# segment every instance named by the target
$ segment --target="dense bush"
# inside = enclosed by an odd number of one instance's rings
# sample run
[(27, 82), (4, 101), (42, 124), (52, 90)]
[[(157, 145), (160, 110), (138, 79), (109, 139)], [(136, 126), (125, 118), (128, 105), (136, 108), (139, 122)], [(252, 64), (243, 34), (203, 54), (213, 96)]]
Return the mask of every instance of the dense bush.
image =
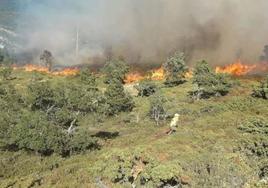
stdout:
[(255, 155), (261, 157), (268, 157), (268, 123), (266, 120), (258, 118), (253, 118), (243, 123), (239, 128), (242, 131), (251, 135), (250, 139), (246, 139), (245, 142), (245, 147), (250, 153), (250, 155)]
[(107, 108), (109, 116), (110, 115), (114, 115), (120, 112), (127, 112), (132, 111), (132, 110), (134, 107), (134, 103), (132, 98), (129, 94), (124, 91), (124, 88), (121, 82), (115, 80), (109, 84), (106, 91), (105, 92), (106, 101), (108, 109)]
[(175, 53), (175, 55), (167, 59), (163, 66), (165, 72), (166, 78), (165, 85), (170, 86), (176, 86), (185, 82), (185, 76), (188, 70), (188, 69), (185, 62), (185, 57), (183, 53)]
[(262, 178), (268, 177), (267, 169), (268, 163), (267, 159), (268, 155), (268, 123), (266, 119), (262, 118), (252, 118), (242, 123), (242, 125), (238, 129), (247, 135), (243, 140), (242, 145), (242, 149), (248, 156), (252, 158), (256, 161), (256, 158), (259, 168), (259, 177)]
[(267, 100), (268, 98), (268, 75), (265, 80), (261, 82), (259, 86), (254, 89), (252, 95), (253, 97), (265, 99)]
[(92, 87), (95, 88), (96, 88), (96, 78), (94, 74), (93, 74), (89, 68), (85, 68), (81, 70), (80, 70), (79, 74), (79, 78), (82, 83)]
[(124, 61), (120, 60), (111, 60), (113, 61), (108, 61), (105, 65), (103, 69), (103, 71), (105, 75), (105, 83), (110, 83), (114, 81), (115, 80), (120, 81), (118, 82), (124, 83), (125, 76), (129, 71), (129, 67)]
[(157, 88), (156, 84), (153, 83), (149, 81), (143, 81), (137, 85), (136, 88), (138, 91), (138, 95), (142, 97), (149, 97), (149, 96), (154, 94), (156, 92)]
[[(159, 161), (150, 155), (146, 155), (138, 153), (133, 154), (128, 152), (123, 152), (121, 153), (114, 153), (113, 155), (109, 154), (105, 158), (105, 160), (98, 164), (96, 164), (97, 168), (97, 176), (101, 175), (102, 178), (108, 179), (119, 187), (182, 187), (182, 169), (178, 161), (174, 160), (168, 161)], [(183, 185), (187, 184), (185, 181)]]
[(7, 82), (1, 82), (0, 93), (0, 101), (2, 114), (0, 118), (0, 148), (10, 150), (24, 150), (31, 151), (45, 155), (49, 155), (53, 153), (57, 153), (64, 156), (71, 154), (83, 152), (90, 149), (94, 149), (98, 148), (97, 140), (90, 136), (89, 133), (79, 131), (79, 119), (83, 114), (95, 112), (97, 113), (100, 102), (99, 98), (103, 98), (103, 94), (94, 88), (80, 84), (68, 84), (68, 86), (60, 84), (52, 84), (49, 82), (45, 82), (33, 82), (28, 86), (27, 100), (25, 100), (20, 96), (14, 87)]
[(231, 85), (226, 75), (222, 74), (217, 74), (211, 69), (206, 61), (200, 61), (196, 66), (194, 72), (193, 82), (196, 86), (196, 88), (191, 93), (192, 96), (196, 99), (203, 99), (209, 98), (213, 96), (222, 96), (226, 95), (229, 91), (231, 87)]

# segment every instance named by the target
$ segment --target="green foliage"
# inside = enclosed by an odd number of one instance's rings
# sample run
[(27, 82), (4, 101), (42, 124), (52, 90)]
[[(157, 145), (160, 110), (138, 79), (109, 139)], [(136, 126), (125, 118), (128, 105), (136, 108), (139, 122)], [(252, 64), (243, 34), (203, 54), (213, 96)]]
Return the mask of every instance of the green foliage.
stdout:
[(253, 118), (244, 122), (239, 128), (242, 132), (247, 134), (247, 137), (244, 138), (242, 146), (243, 151), (250, 157), (257, 159), (259, 164), (259, 177), (261, 178), (268, 177), (268, 167), (267, 169), (268, 164), (267, 160), (268, 154), (268, 123), (266, 119), (262, 118)]
[(88, 131), (82, 130), (77, 130), (79, 131), (75, 131), (71, 136), (70, 140), (68, 144), (68, 149), (71, 155), (72, 154), (79, 154), (79, 153), (99, 148), (98, 140), (95, 138), (91, 137), (91, 136)]
[(96, 175), (102, 174), (102, 177), (107, 178), (115, 184), (125, 187), (137, 186), (138, 187), (156, 187), (181, 186), (181, 181), (182, 169), (178, 161), (174, 160), (161, 162), (155, 159), (155, 156), (145, 155), (139, 152), (124, 152), (120, 153), (120, 151), (112, 155), (108, 154), (105, 159), (101, 164), (97, 164), (98, 168), (97, 167), (98, 171)]
[(105, 92), (106, 102), (108, 106), (108, 115), (114, 115), (120, 112), (131, 112), (134, 107), (134, 103), (132, 98), (129, 94), (124, 91), (124, 88), (121, 82), (114, 80), (116, 81), (114, 81), (108, 85), (107, 89)]
[(129, 71), (129, 67), (124, 61), (120, 60), (111, 60), (106, 63), (103, 69), (103, 71), (105, 75), (105, 83), (110, 83), (116, 81), (120, 81), (118, 82), (124, 83), (125, 76)]
[(265, 80), (261, 82), (259, 86), (255, 88), (254, 89), (252, 95), (253, 97), (265, 99), (267, 100), (268, 98), (268, 75)]
[(169, 86), (171, 87), (176, 86), (185, 82), (185, 74), (187, 73), (188, 69), (185, 62), (185, 57), (183, 53), (175, 53), (175, 55), (167, 59), (167, 60), (163, 65), (166, 77), (165, 85)]
[[(147, 181), (150, 180), (152, 181), (154, 186), (160, 187), (171, 186), (175, 186), (179, 187), (181, 186), (180, 177), (182, 173), (182, 169), (180, 165), (177, 161), (169, 161), (171, 162), (166, 162), (162, 164), (155, 164), (149, 168), (148, 167), (148, 171), (145, 173)], [(142, 173), (141, 177), (143, 175)]]
[(268, 123), (266, 120), (258, 118), (253, 118), (243, 123), (239, 128), (239, 129), (245, 133), (251, 134), (249, 135), (252, 137), (248, 137), (251, 139), (246, 139), (244, 142), (244, 146), (247, 151), (249, 151), (249, 155), (254, 155), (260, 157), (268, 157)]
[(82, 83), (91, 87), (95, 87), (96, 89), (96, 78), (94, 74), (93, 74), (89, 68), (85, 68), (81, 70), (80, 70), (79, 74), (79, 78)]
[(28, 95), (29, 101), (33, 110), (43, 110), (45, 111), (52, 107), (54, 105), (56, 105), (56, 101), (55, 101), (53, 88), (51, 86), (48, 82), (32, 82), (28, 87), (28, 91), (29, 91)]
[(164, 104), (168, 101), (163, 96), (159, 94), (154, 94), (150, 99), (150, 110), (149, 114), (151, 118), (152, 119), (156, 122), (158, 126), (159, 124), (160, 121), (165, 119), (166, 117), (166, 111), (164, 107)]
[(141, 81), (143, 82), (139, 83), (140, 84), (136, 86), (136, 88), (138, 91), (139, 92), (138, 95), (142, 97), (148, 97), (152, 95), (156, 92), (157, 88), (156, 84), (153, 83), (149, 81)]
[(11, 85), (2, 83), (2, 87), (0, 87), (0, 102), (3, 112), (0, 118), (1, 122), (0, 127), (0, 146), (2, 149), (15, 150), (22, 150), (33, 151), (45, 155), (49, 155), (53, 153), (59, 154), (63, 156), (83, 152), (87, 150), (99, 148), (98, 147), (97, 141), (89, 135), (76, 130), (79, 125), (79, 117), (86, 113), (98, 112), (99, 104), (99, 98), (103, 98), (103, 95), (95, 88), (86, 85), (68, 84), (68, 86), (60, 84), (53, 84), (49, 82), (32, 82), (27, 89), (27, 101), (24, 101), (17, 93), (17, 92)]
[(84, 152), (87, 150), (94, 149), (98, 148), (98, 144), (96, 139), (91, 137), (88, 133), (79, 131), (75, 131), (70, 134), (65, 130), (61, 127), (48, 120), (45, 113), (41, 112), (34, 112), (30, 111), (23, 114), (20, 118), (21, 120), (7, 131), (10, 134), (6, 138), (4, 148), (9, 149), (14, 149), (32, 151), (39, 153), (43, 155), (49, 155), (53, 153), (59, 154), (63, 156)]
[(40, 153), (44, 155), (48, 155), (54, 152), (62, 154), (66, 144), (66, 135), (58, 126), (54, 125), (45, 118), (47, 117), (43, 114), (38, 112), (28, 112), (21, 117), (21, 121), (11, 130), (11, 134), (9, 142), (9, 146), (15, 146), (19, 149), (23, 149), (33, 151)]
[(24, 107), (25, 107), (25, 103), (22, 97), (18, 94), (13, 86), (7, 83), (0, 82), (0, 107), (1, 105), (0, 112), (0, 148), (5, 147), (9, 138), (10, 138), (10, 129), (20, 121), (20, 114), (21, 114)]
[(197, 99), (204, 99), (209, 98), (213, 96), (222, 96), (226, 95), (229, 91), (231, 87), (231, 85), (228, 80), (226, 75), (222, 74), (215, 74), (215, 72), (211, 69), (206, 61), (200, 61), (202, 62), (198, 62), (197, 66), (195, 68), (194, 73), (193, 82), (196, 86), (196, 88), (191, 93), (192, 96)]

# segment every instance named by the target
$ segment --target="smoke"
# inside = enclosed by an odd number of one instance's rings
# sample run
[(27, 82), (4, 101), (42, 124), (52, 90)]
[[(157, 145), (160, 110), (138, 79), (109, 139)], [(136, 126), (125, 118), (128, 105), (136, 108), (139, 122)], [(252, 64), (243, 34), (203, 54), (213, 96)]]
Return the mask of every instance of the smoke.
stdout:
[[(170, 55), (176, 51), (184, 51), (191, 64), (200, 59), (206, 59), (212, 64), (222, 64), (231, 63), (236, 58), (241, 58), (248, 62), (257, 62), (264, 45), (268, 42), (268, 16), (267, 12), (268, 0), (262, 0), (255, 1), (249, 0), (112, 0), (48, 0), (44, 1), (38, 0), (29, 0), (24, 9), (24, 14), (17, 20), (20, 25), (17, 30), (24, 37), (22, 52), (33, 52), (37, 54), (46, 49), (52, 52), (60, 64), (65, 64), (91, 63), (98, 59), (122, 57), (130, 63), (162, 63)], [(79, 46), (77, 50), (77, 37)]]

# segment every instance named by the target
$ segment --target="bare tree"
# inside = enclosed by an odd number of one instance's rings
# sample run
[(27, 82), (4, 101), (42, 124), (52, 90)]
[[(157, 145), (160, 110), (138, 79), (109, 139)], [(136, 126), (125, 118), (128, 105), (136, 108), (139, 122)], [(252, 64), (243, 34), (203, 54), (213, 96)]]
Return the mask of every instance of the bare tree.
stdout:
[(52, 70), (53, 60), (54, 60), (53, 56), (51, 52), (47, 50), (44, 50), (42, 54), (40, 55), (40, 59), (43, 63), (44, 61), (45, 66), (47, 66), (50, 72)]

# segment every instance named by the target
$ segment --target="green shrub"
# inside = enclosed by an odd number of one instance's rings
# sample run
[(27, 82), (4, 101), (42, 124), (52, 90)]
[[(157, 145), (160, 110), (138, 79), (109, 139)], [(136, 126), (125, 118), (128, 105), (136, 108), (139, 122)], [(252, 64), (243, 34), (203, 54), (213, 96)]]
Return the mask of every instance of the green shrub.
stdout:
[(32, 82), (28, 87), (28, 95), (29, 101), (33, 110), (42, 110), (46, 111), (53, 106), (57, 105), (54, 97), (55, 95), (53, 89), (49, 83), (47, 82)]
[(136, 89), (137, 89), (139, 93), (137, 94), (142, 97), (149, 97), (149, 96), (154, 94), (156, 92), (157, 88), (156, 84), (153, 83), (149, 81), (142, 81), (137, 87), (136, 85)]
[(28, 112), (21, 117), (21, 121), (10, 130), (9, 148), (11, 146), (16, 147), (20, 150), (23, 149), (31, 151), (45, 155), (49, 155), (55, 152), (61, 154), (66, 144), (66, 136), (60, 127), (53, 124), (47, 120), (44, 114), (37, 112)]
[(105, 78), (104, 82), (108, 84), (114, 81), (114, 80), (118, 81), (122, 83), (124, 83), (125, 76), (129, 71), (129, 67), (124, 61), (120, 60), (111, 60), (113, 61), (108, 61), (105, 65), (103, 69), (104, 75), (105, 73)]
[(79, 75), (78, 75), (81, 82), (86, 85), (90, 87), (96, 88), (96, 78), (94, 74), (93, 74), (89, 68), (85, 68), (81, 70), (80, 69)]
[(196, 86), (196, 88), (191, 92), (189, 93), (196, 99), (204, 99), (209, 98), (213, 96), (222, 96), (227, 95), (231, 87), (231, 85), (225, 74), (217, 74), (211, 69), (206, 61), (200, 61), (195, 68), (194, 73), (193, 82)]
[(176, 86), (185, 82), (185, 76), (188, 70), (187, 66), (186, 68), (185, 57), (183, 53), (175, 53), (175, 55), (167, 59), (167, 60), (163, 65), (166, 77), (165, 85), (169, 86), (171, 87)]
[(92, 137), (88, 132), (89, 131), (79, 130), (77, 131), (76, 131), (71, 135), (70, 140), (68, 144), (68, 149), (71, 155), (72, 154), (79, 154), (79, 153), (91, 150), (95, 149), (94, 150), (99, 148), (98, 140), (97, 139)]
[(131, 112), (134, 107), (134, 103), (132, 98), (129, 94), (125, 93), (124, 88), (121, 82), (117, 81), (113, 81), (113, 82), (109, 84), (107, 89), (105, 92), (106, 102), (108, 106), (108, 115), (114, 115), (120, 112)]
[(258, 118), (252, 118), (252, 119), (245, 121), (238, 129), (245, 133), (247, 133), (251, 136), (249, 138), (244, 140), (244, 147), (248, 152), (249, 155), (260, 157), (268, 157), (268, 123), (266, 120)]
[(265, 99), (267, 100), (268, 98), (268, 75), (265, 80), (261, 82), (259, 86), (255, 88), (254, 89), (252, 95), (253, 97)]
[(253, 158), (256, 161), (257, 158), (257, 163), (259, 163), (259, 177), (261, 178), (268, 177), (267, 169), (268, 145), (268, 123), (266, 119), (262, 118), (253, 118), (244, 122), (239, 128), (240, 131), (247, 134), (247, 137), (244, 138), (242, 142), (242, 151), (244, 151), (248, 156)]

